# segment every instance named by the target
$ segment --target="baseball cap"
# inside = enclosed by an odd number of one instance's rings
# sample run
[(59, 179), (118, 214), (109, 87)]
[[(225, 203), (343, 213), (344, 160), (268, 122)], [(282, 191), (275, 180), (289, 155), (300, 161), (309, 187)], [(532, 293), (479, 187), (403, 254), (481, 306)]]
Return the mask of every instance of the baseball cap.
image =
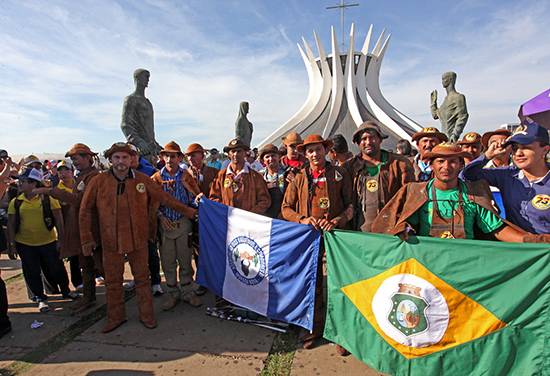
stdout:
[(28, 179), (33, 180), (39, 183), (43, 181), (43, 176), (42, 172), (36, 169), (32, 168), (28, 168), (23, 171), (23, 173), (18, 176), (18, 179)]
[(549, 138), (548, 131), (537, 123), (533, 121), (527, 123), (521, 124), (505, 142), (504, 147), (505, 147), (513, 143), (517, 143), (523, 145), (527, 145), (532, 143), (536, 141), (546, 144), (550, 144)]

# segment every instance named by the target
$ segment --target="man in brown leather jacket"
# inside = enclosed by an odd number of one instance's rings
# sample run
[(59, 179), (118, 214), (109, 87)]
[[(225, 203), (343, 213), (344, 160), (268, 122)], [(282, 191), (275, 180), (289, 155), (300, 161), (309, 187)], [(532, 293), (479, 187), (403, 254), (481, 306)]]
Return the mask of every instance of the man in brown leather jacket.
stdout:
[[(95, 281), (96, 274), (102, 272), (102, 262), (101, 247), (98, 247), (94, 250), (93, 255), (84, 255), (82, 251), (80, 237), (79, 214), (82, 199), (87, 188), (93, 178), (100, 173), (93, 165), (93, 157), (98, 154), (91, 151), (87, 145), (81, 143), (77, 143), (71, 147), (65, 156), (71, 159), (74, 167), (79, 172), (76, 176), (72, 193), (59, 188), (41, 188), (35, 189), (35, 192), (48, 194), (68, 205), (67, 214), (65, 221), (66, 229), (63, 241), (63, 246), (60, 250), (60, 256), (63, 258), (74, 256), (79, 256), (79, 264), (82, 269), (83, 297), (73, 305), (73, 313), (79, 313), (84, 311), (95, 304), (96, 298)], [(97, 222), (95, 220), (92, 224), (92, 232), (95, 243), (99, 246), (99, 238)]]
[(148, 261), (149, 219), (150, 202), (155, 201), (179, 211), (189, 218), (196, 216), (196, 210), (179, 202), (148, 177), (130, 168), (132, 155), (136, 152), (126, 143), (117, 143), (104, 153), (113, 165), (109, 170), (95, 177), (89, 184), (83, 197), (80, 212), (80, 233), (83, 254), (89, 256), (97, 246), (96, 239), (93, 232), (93, 221), (99, 217), (99, 227), (103, 252), (103, 263), (105, 272), (107, 307), (107, 322), (102, 331), (107, 333), (117, 328), (126, 321), (122, 287), (125, 257), (128, 259), (136, 285), (140, 321), (148, 328), (156, 328), (149, 278)]
[(457, 238), (470, 239), (481, 237), (486, 240), (490, 236), (502, 241), (513, 242), (519, 242), (530, 241), (526, 232), (500, 218), (491, 203), (490, 192), (485, 182), (479, 182), (471, 183), (460, 180), (458, 176), (464, 165), (464, 158), (468, 157), (468, 153), (461, 150), (460, 146), (444, 143), (436, 146), (426, 156), (429, 160), (435, 177), (427, 182), (410, 183), (403, 187), (383, 209), (379, 214), (372, 226), (373, 232), (397, 235), (406, 240), (411, 232), (417, 235), (453, 239)]
[(246, 153), (250, 148), (238, 138), (235, 138), (222, 150), (229, 155), (230, 163), (226, 169), (220, 170), (216, 178), (213, 182), (210, 191), (209, 198), (214, 201), (230, 206), (238, 208), (258, 214), (264, 214), (271, 204), (271, 199), (265, 182), (262, 176), (247, 165), (245, 159)]
[[(348, 174), (344, 169), (330, 165), (325, 158), (327, 152), (333, 144), (330, 140), (325, 140), (319, 135), (310, 135), (297, 147), (301, 152), (305, 151), (305, 155), (309, 162), (309, 166), (297, 173), (295, 178), (289, 185), (285, 193), (282, 206), (282, 215), (284, 219), (294, 222), (310, 225), (319, 230), (330, 231), (336, 228), (343, 228), (352, 216), (352, 185)], [(323, 298), (323, 267), (321, 262), (324, 250), (322, 249), (319, 254), (315, 300), (315, 307), (313, 332), (302, 337), (304, 348), (309, 349), (315, 346), (315, 340), (322, 337), (325, 312)]]
[(352, 223), (352, 229), (357, 231), (370, 232), (372, 223), (380, 211), (402, 186), (409, 182), (414, 181), (414, 172), (411, 162), (405, 157), (381, 149), (381, 142), (387, 137), (375, 121), (367, 121), (361, 125), (353, 135), (353, 142), (359, 146), (360, 153), (344, 163), (343, 168), (347, 170), (353, 182), (353, 197), (354, 217)]

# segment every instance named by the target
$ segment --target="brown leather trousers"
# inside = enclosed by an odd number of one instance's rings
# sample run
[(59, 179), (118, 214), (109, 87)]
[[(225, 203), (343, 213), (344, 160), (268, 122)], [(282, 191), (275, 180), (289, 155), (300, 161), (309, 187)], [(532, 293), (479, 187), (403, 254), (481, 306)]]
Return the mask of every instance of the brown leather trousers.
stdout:
[[(105, 274), (107, 309), (107, 317), (108, 323), (118, 323), (124, 321), (126, 318), (124, 299), (123, 278), (125, 260), (124, 255), (116, 252), (104, 250), (103, 255), (103, 262)], [(153, 304), (149, 277), (148, 258), (148, 251), (147, 247), (135, 250), (127, 254), (127, 258), (129, 262), (134, 279), (140, 320), (145, 323), (152, 323), (155, 321)]]

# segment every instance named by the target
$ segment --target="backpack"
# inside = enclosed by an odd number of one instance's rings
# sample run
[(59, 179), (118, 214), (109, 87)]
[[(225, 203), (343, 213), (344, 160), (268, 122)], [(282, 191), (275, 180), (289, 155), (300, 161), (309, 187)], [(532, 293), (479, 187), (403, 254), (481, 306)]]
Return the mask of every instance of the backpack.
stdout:
[[(54, 228), (55, 224), (55, 220), (51, 206), (50, 197), (44, 194), (41, 197), (42, 208), (44, 223), (47, 229), (50, 231)], [(21, 219), (20, 212), (20, 208), (23, 202), (23, 200), (16, 198), (14, 203), (15, 213), (15, 232), (18, 233), (20, 229)]]

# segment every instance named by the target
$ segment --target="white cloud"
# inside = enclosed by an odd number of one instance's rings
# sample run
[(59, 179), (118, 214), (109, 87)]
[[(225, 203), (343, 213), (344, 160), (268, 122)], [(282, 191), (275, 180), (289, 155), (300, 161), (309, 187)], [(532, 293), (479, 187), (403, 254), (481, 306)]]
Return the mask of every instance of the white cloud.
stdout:
[[(15, 131), (2, 136), (2, 142), (15, 152), (58, 151), (77, 141), (85, 141), (98, 150), (123, 137), (119, 127), (123, 97), (133, 91), (132, 71), (139, 66), (151, 70), (150, 87), (146, 93), (154, 105), (157, 138), (162, 143), (174, 138), (183, 145), (196, 141), (219, 147), (232, 137), (239, 101), (251, 101), (251, 119), (257, 127), (255, 139), (267, 134), (297, 107), (306, 91), (302, 77), (287, 71), (281, 62), (291, 51), (284, 28), (274, 27), (258, 35), (258, 41), (270, 44), (252, 49), (235, 37), (233, 44), (222, 43), (216, 35), (207, 35), (195, 27), (185, 12), (167, 12), (167, 2), (149, 1), (147, 5), (136, 3), (137, 10), (122, 8), (115, 3), (105, 2), (100, 5), (84, 4), (80, 7), (67, 3), (55, 7), (35, 2), (11, 11), (33, 18), (26, 32), (15, 31), (8, 25), (0, 26), (0, 66), (9, 73), (9, 79), (0, 89), (2, 122)], [(34, 141), (15, 129), (32, 132)], [(41, 125), (40, 132), (34, 131), (38, 121)], [(34, 134), (55, 136), (35, 138)]]
[(382, 89), (388, 99), (398, 108), (420, 123), (440, 125), (429, 114), (429, 94), (434, 89), (438, 89), (441, 101), (445, 94), (441, 86), (441, 74), (449, 69), (458, 73), (457, 90), (466, 95), (470, 117), (467, 126), (468, 130), (486, 131), (508, 122), (518, 122), (517, 114), (520, 104), (546, 89), (550, 86), (550, 31), (545, 23), (539, 20), (550, 18), (550, 3), (533, 1), (516, 4), (496, 10), (484, 17), (484, 24), (479, 27), (460, 30), (455, 33), (441, 34), (441, 44), (447, 47), (425, 49), (414, 47), (414, 51), (405, 51), (411, 55), (417, 54), (404, 64), (399, 61), (392, 60), (391, 46), (381, 73), (382, 77)]
[[(263, 4), (256, 7), (248, 4), (242, 20), (229, 20), (210, 3), (207, 14), (180, 1), (149, 0), (120, 4), (112, 1), (52, 2), (22, 2), (6, 1), (0, 12), (0, 120), (3, 125), (1, 147), (20, 153), (64, 150), (74, 142), (85, 141), (97, 150), (103, 150), (112, 142), (122, 138), (119, 126), (123, 98), (133, 91), (132, 71), (140, 66), (151, 70), (151, 80), (147, 95), (154, 105), (157, 137), (160, 143), (174, 139), (183, 145), (199, 141), (209, 147), (222, 145), (232, 136), (240, 100), (251, 101), (250, 119), (255, 125), (254, 141), (258, 142), (287, 120), (302, 105), (307, 93), (307, 76), (294, 43), (298, 27), (308, 37), (312, 28), (317, 28), (322, 36), (329, 32), (312, 23), (317, 19), (308, 13), (300, 14), (304, 6), (301, 2), (289, 2), (294, 21), (300, 20), (304, 25), (289, 24), (270, 15)], [(434, 124), (429, 115), (429, 92), (440, 87), (440, 74), (450, 69), (458, 72), (457, 89), (466, 94), (471, 117), (468, 128), (485, 130), (507, 121), (514, 121), (519, 104), (547, 88), (550, 68), (550, 34), (542, 20), (550, 17), (550, 5), (534, 1), (501, 8), (482, 17), (484, 24), (476, 26), (475, 20), (464, 19), (469, 28), (456, 31), (427, 23), (422, 34), (394, 36), (381, 71), (382, 89), (389, 101), (418, 122)], [(477, 9), (476, 1), (463, 0), (464, 8)], [(242, 22), (257, 23), (243, 32), (238, 27)], [(428, 33), (432, 38), (422, 39)]]

